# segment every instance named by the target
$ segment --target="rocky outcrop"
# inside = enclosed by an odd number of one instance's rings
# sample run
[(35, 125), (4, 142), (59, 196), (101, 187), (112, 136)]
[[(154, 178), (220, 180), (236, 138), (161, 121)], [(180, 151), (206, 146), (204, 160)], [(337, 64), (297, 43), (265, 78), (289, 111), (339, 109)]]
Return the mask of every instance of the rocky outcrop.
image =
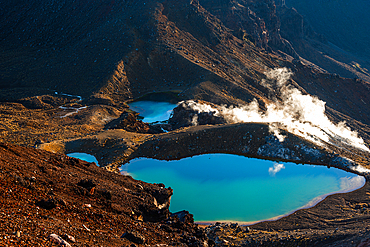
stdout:
[(150, 128), (148, 124), (143, 122), (142, 121), (137, 119), (138, 115), (137, 113), (125, 112), (123, 113), (122, 113), (120, 117), (108, 123), (105, 127), (105, 129), (123, 129), (131, 132), (146, 133), (148, 132)]
[(150, 124), (146, 123), (141, 120), (138, 119), (139, 115), (138, 113), (132, 112), (125, 112), (120, 115), (120, 117), (111, 121), (105, 125), (105, 129), (122, 129), (131, 132), (142, 133), (155, 134), (167, 132), (168, 131), (170, 131), (174, 128), (169, 124), (164, 123)]
[[(214, 111), (205, 112), (201, 112), (190, 107), (187, 102), (183, 102), (173, 109), (173, 113), (168, 122), (172, 127), (172, 129), (177, 129), (183, 127), (212, 124), (223, 124), (227, 121), (221, 116), (216, 116)], [(195, 103), (203, 104), (215, 107), (217, 106), (208, 102), (202, 101), (195, 101)]]
[[(154, 197), (152, 203), (148, 204), (143, 204), (141, 208), (142, 213), (143, 217), (143, 220), (153, 222), (158, 222), (164, 220), (168, 218), (170, 214), (169, 211), (170, 202), (173, 191), (171, 188), (165, 189), (165, 187), (163, 184), (159, 184), (158, 187), (152, 187), (154, 188), (149, 187), (143, 188), (145, 192), (153, 196)], [(141, 190), (140, 186), (139, 187)]]
[(258, 47), (271, 51), (271, 48), (281, 50), (295, 58), (299, 58), (299, 56), (291, 45), (289, 41), (281, 37), (280, 30), (282, 24), (277, 12), (277, 4), (272, 0), (255, 1), (251, 0), (246, 0), (232, 1), (228, 0), (215, 2), (211, 1), (203, 0), (199, 2), (204, 5), (210, 12), (218, 17), (226, 26), (232, 30), (234, 35), (248, 43), (251, 43)]
[(369, 57), (370, 53), (370, 49), (368, 43), (370, 36), (369, 32), (363, 30), (369, 29), (370, 19), (368, 13), (370, 10), (369, 4), (361, 0), (354, 0), (350, 2), (344, 0), (330, 1), (326, 1), (314, 0), (310, 1), (300, 0), (286, 0), (286, 4), (288, 7), (295, 8), (301, 15), (305, 16), (306, 19), (314, 29), (317, 32), (325, 36), (328, 41), (345, 50), (353, 52), (363, 57)]

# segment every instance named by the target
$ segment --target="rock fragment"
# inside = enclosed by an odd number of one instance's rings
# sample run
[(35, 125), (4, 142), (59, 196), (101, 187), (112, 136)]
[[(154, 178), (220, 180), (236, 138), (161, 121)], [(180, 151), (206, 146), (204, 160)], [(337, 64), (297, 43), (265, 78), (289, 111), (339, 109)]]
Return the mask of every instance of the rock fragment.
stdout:
[(75, 243), (76, 241), (74, 237), (67, 234), (64, 234), (63, 237), (64, 240), (69, 240), (71, 242)]
[(35, 204), (39, 207), (42, 208), (49, 210), (53, 209), (57, 207), (57, 203), (55, 199), (51, 198), (47, 199), (42, 199)]
[(130, 241), (138, 244), (142, 244), (145, 243), (145, 239), (146, 240), (144, 236), (143, 236), (139, 233), (135, 231), (129, 231), (125, 233), (121, 236), (121, 238), (125, 238)]
[(72, 246), (66, 241), (62, 238), (56, 234), (50, 234), (48, 238), (50, 241), (55, 243), (59, 245), (59, 246), (70, 247)]
[(84, 229), (88, 231), (91, 231), (88, 227), (83, 224)]
[(87, 189), (90, 190), (94, 188), (95, 186), (96, 188), (96, 183), (91, 179), (84, 179), (80, 180), (77, 184), (77, 185)]

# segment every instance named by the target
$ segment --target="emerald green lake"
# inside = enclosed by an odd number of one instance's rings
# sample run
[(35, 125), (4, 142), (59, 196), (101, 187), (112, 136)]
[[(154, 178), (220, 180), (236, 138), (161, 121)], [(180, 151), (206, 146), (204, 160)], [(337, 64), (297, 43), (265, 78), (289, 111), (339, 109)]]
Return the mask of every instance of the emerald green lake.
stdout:
[(139, 113), (142, 118), (143, 116), (143, 121), (149, 123), (153, 123), (159, 121), (164, 121), (168, 120), (172, 112), (172, 110), (178, 105), (166, 102), (144, 101), (137, 101), (129, 104), (130, 108), (131, 109)]
[(323, 166), (299, 165), (292, 163), (278, 163), (271, 161), (249, 158), (243, 156), (224, 154), (206, 154), (174, 161), (166, 161), (144, 158), (132, 160), (121, 168), (121, 173), (127, 173), (136, 179), (152, 183), (163, 183), (174, 190), (174, 194), (171, 199), (170, 212), (176, 212), (182, 210), (186, 210), (193, 214), (196, 222), (228, 221), (239, 222), (252, 222), (270, 219), (291, 213), (298, 209), (315, 205), (328, 194), (352, 191), (363, 186), (366, 181), (363, 177), (334, 168), (329, 169)]

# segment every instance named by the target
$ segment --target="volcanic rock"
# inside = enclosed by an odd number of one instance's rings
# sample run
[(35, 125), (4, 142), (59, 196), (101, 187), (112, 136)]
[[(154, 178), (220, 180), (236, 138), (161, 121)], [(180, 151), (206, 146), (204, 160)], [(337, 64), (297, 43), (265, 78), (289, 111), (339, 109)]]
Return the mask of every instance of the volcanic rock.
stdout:
[(184, 223), (194, 223), (193, 215), (191, 214), (187, 211), (183, 210), (184, 211), (181, 211), (171, 214), (170, 218), (171, 217), (178, 217), (179, 220)]
[(150, 128), (148, 124), (144, 123), (140, 120), (137, 119), (138, 115), (133, 113), (123, 112), (119, 118), (112, 121), (108, 123), (105, 127), (105, 129), (123, 129), (131, 132), (146, 133), (150, 130)]
[(36, 205), (42, 208), (49, 210), (57, 207), (57, 203), (55, 199), (54, 198), (51, 198), (47, 199), (43, 199), (37, 202)]
[(74, 243), (76, 242), (76, 240), (73, 236), (66, 234), (64, 234), (63, 237), (63, 239), (68, 240)]
[[(96, 166), (86, 166), (87, 162), (62, 155), (45, 151), (0, 143), (0, 219), (1, 223), (0, 234), (0, 242), (8, 246), (36, 246), (48, 237), (45, 232), (54, 232), (71, 242), (63, 233), (73, 233), (73, 237), (80, 243), (103, 246), (124, 246), (130, 243), (127, 239), (116, 238), (117, 232), (135, 231), (141, 235), (150, 246), (161, 243), (169, 244), (173, 242), (175, 246), (179, 246), (181, 237), (176, 232), (169, 239), (167, 232), (159, 228), (159, 223), (149, 222), (167, 219), (170, 214), (169, 209), (169, 200), (173, 192), (172, 189), (164, 188), (163, 184), (155, 185), (136, 181), (130, 177), (110, 172)], [(15, 180), (15, 176), (22, 177), (24, 181), (32, 181), (34, 188), (30, 189)], [(79, 189), (86, 191), (90, 188), (96, 188), (95, 194), (87, 194), (77, 193)], [(15, 234), (8, 237), (9, 232), (16, 232), (21, 230), (22, 234), (19, 239)], [(136, 225), (140, 215), (144, 216), (145, 220)], [(45, 173), (39, 169), (42, 168), (53, 172)], [(149, 231), (142, 231), (143, 227)], [(92, 205), (89, 208), (83, 205)], [(63, 169), (59, 168), (63, 163)], [(102, 234), (96, 234), (99, 230)], [(93, 181), (88, 178), (93, 177)], [(164, 206), (159, 209), (160, 205)]]
[[(196, 110), (191, 108), (186, 101), (181, 103), (173, 109), (173, 113), (169, 120), (169, 124), (171, 125), (173, 129), (177, 129), (183, 127), (198, 125), (217, 124), (222, 124), (227, 123), (223, 116), (216, 116), (214, 111), (204, 112), (200, 112)], [(194, 101), (197, 103), (205, 104), (216, 108), (217, 106), (208, 102), (202, 101)]]
[(129, 231), (125, 233), (121, 236), (121, 238), (125, 238), (128, 239), (128, 240), (138, 244), (142, 244), (145, 243), (145, 237), (143, 236), (139, 233), (135, 231)]
[(48, 238), (49, 238), (49, 240), (59, 245), (59, 246), (70, 247), (72, 246), (66, 241), (59, 236), (55, 234), (50, 234)]
[(84, 179), (80, 180), (77, 184), (77, 185), (87, 189), (90, 190), (95, 187), (96, 187), (96, 186), (95, 182), (91, 179)]
[(159, 124), (152, 124), (150, 125), (150, 129), (148, 133), (154, 134), (163, 133), (174, 130), (172, 129), (172, 125), (165, 123), (161, 123)]

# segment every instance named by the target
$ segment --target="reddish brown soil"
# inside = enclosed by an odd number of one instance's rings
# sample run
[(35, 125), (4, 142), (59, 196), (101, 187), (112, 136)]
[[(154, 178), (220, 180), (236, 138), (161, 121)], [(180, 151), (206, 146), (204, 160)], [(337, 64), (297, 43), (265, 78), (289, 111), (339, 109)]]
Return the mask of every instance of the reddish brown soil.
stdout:
[[(153, 185), (134, 180), (130, 177), (109, 172), (91, 163), (53, 153), (1, 143), (0, 148), (0, 246), (56, 246), (47, 239), (50, 234), (56, 234), (60, 236), (67, 234), (76, 238), (76, 243), (67, 240), (74, 246), (131, 246), (132, 242), (140, 246), (145, 243), (153, 246), (157, 244), (169, 244), (180, 247), (182, 243), (198, 242), (202, 243), (206, 240), (201, 230), (188, 219), (188, 223), (184, 223), (175, 218), (169, 218), (168, 202), (173, 190), (164, 188), (163, 184)], [(140, 234), (142, 240), (135, 240), (130, 242), (127, 238), (120, 238), (126, 232), (135, 232)], [(155, 205), (165, 204), (162, 210)], [(189, 240), (197, 234), (198, 238)]]

